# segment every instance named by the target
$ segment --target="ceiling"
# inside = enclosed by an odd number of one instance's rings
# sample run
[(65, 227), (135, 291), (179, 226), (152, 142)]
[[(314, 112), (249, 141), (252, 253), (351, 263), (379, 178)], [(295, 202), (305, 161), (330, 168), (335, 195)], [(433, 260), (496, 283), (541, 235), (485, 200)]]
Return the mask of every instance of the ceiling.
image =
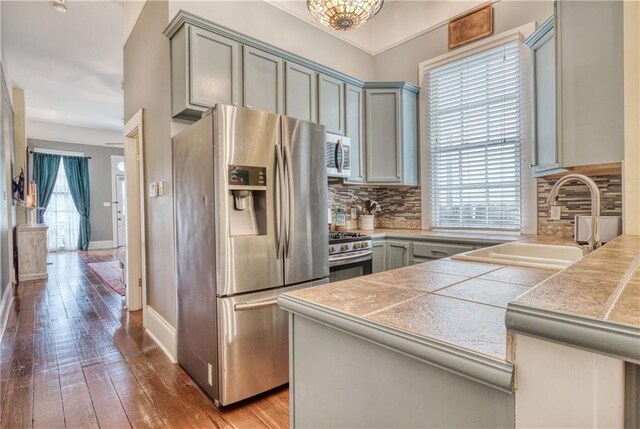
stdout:
[(123, 96), (122, 3), (114, 1), (67, 1), (68, 10), (65, 14), (54, 11), (50, 1), (12, 1), (2, 0), (2, 37), (9, 77), (13, 86), (25, 89), (26, 119), (104, 130), (123, 131)]
[(307, 9), (306, 0), (264, 0), (273, 6), (302, 20), (373, 55), (378, 54), (438, 26), (447, 21), (452, 17), (487, 2), (486, 0), (480, 1), (458, 0), (415, 0), (411, 1), (391, 0), (385, 0), (383, 7), (376, 17), (369, 22), (357, 29), (346, 32), (331, 30), (316, 22), (311, 16)]

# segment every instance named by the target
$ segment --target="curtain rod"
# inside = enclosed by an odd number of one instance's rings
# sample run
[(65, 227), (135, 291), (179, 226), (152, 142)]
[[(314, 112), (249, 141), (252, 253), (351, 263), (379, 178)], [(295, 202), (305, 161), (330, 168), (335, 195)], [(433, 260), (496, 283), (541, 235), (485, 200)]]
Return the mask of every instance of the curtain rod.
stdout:
[[(28, 152), (32, 154), (37, 153), (41, 153), (46, 154), (48, 153), (40, 152), (36, 152), (32, 150)], [(92, 158), (91, 156), (83, 156), (81, 158), (93, 159)], [(70, 156), (64, 155), (60, 155), (58, 156), (65, 157), (63, 156), (72, 157), (79, 157), (77, 156)]]

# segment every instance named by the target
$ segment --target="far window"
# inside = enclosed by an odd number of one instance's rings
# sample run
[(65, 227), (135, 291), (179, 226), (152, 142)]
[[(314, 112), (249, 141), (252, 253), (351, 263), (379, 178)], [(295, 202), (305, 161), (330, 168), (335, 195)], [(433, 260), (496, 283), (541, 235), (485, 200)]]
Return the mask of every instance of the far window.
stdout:
[(521, 230), (521, 185), (520, 172), (521, 138), (521, 104), (519, 43), (515, 42), (426, 71), (428, 94), (427, 131), (429, 166), (431, 225), (435, 229), (474, 229)]

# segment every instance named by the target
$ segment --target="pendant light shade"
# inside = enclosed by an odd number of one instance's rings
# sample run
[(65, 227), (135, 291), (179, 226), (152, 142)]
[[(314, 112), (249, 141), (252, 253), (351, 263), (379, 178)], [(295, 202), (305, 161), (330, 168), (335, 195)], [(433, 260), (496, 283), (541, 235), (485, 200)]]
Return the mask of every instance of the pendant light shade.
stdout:
[(382, 7), (384, 0), (307, 0), (307, 7), (312, 16), (319, 22), (327, 27), (341, 31), (345, 31), (357, 28), (372, 18), (379, 12)]

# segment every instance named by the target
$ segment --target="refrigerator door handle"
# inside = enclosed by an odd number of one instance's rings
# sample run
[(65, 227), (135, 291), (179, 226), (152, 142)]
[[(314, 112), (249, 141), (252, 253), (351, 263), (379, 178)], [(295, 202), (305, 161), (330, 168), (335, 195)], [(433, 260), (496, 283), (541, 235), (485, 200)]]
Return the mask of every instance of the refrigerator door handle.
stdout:
[(277, 240), (277, 259), (280, 259), (283, 254), (285, 242), (284, 237), (284, 204), (283, 192), (285, 191), (284, 171), (281, 148), (279, 144), (275, 144), (276, 162), (276, 173), (277, 177), (276, 186), (276, 206)]
[(245, 311), (259, 309), (275, 305), (277, 304), (277, 298), (270, 300), (253, 302), (241, 304), (234, 304), (234, 311)]
[(292, 237), (292, 227), (294, 214), (293, 212), (294, 208), (292, 203), (293, 197), (293, 180), (290, 147), (288, 145), (284, 145), (284, 158), (286, 170), (287, 182), (288, 187), (287, 194), (287, 201), (286, 205), (287, 209), (286, 214), (287, 221), (286, 222), (287, 232), (286, 243), (287, 241), (286, 252), (286, 258), (290, 257), (293, 240)]

